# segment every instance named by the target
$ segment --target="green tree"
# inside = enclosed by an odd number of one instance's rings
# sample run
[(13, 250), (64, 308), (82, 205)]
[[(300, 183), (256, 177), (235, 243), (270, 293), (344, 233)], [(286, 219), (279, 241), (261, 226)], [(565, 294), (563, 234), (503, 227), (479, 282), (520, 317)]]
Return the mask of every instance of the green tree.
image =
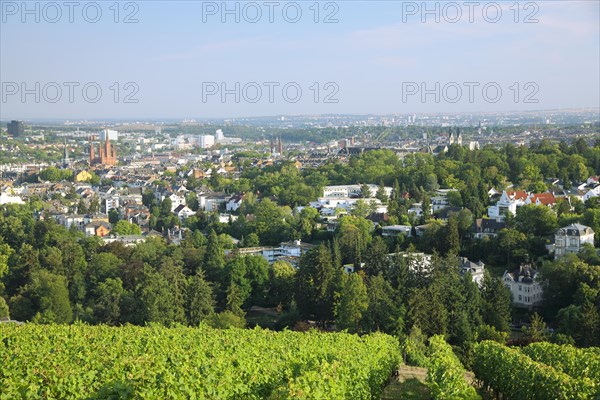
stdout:
[(220, 280), (224, 265), (224, 253), (217, 235), (215, 231), (211, 229), (208, 239), (208, 241), (204, 258), (204, 271), (208, 280), (212, 282), (216, 282)]
[(67, 323), (71, 322), (73, 317), (67, 287), (66, 279), (62, 276), (53, 274), (44, 270), (40, 270), (32, 273), (30, 283), (23, 288), (23, 292), (13, 300), (16, 303), (14, 309), (15, 313), (14, 317), (19, 320), (30, 320), (40, 323)]
[(460, 248), (460, 240), (458, 222), (456, 215), (451, 215), (446, 226), (440, 231), (443, 232), (442, 239), (442, 253), (445, 255), (458, 255)]
[(499, 331), (508, 332), (510, 328), (511, 314), (511, 294), (509, 290), (504, 284), (500, 278), (496, 278), (491, 276), (488, 271), (485, 271), (482, 288), (483, 308), (483, 318), (485, 323), (493, 327)]
[(341, 282), (341, 287), (339, 292), (336, 296), (336, 301), (334, 311), (336, 326), (340, 329), (346, 329), (351, 332), (359, 332), (360, 328), (360, 324), (363, 317), (368, 308), (369, 300), (366, 287), (360, 274), (343, 274)]
[(558, 226), (556, 213), (551, 209), (542, 205), (529, 204), (518, 208), (515, 218), (515, 227), (521, 232), (539, 237), (544, 237), (552, 234), (557, 230)]
[(137, 225), (124, 220), (120, 220), (114, 224), (111, 231), (112, 233), (120, 235), (141, 235), (141, 228)]
[(368, 302), (369, 306), (364, 316), (364, 321), (365, 327), (372, 331), (382, 331), (389, 334), (397, 335), (403, 332), (404, 328), (404, 310), (403, 306), (396, 303), (394, 290), (389, 282), (385, 280), (384, 275), (379, 275), (370, 277), (367, 284)]
[(294, 291), (294, 284), (296, 273), (296, 271), (291, 264), (285, 261), (278, 260), (270, 267), (270, 282), (268, 298), (272, 305), (276, 306), (281, 305), (284, 309), (288, 309), (293, 299)]
[(94, 309), (94, 315), (97, 322), (104, 323), (110, 325), (115, 325), (119, 323), (121, 316), (121, 310), (120, 306), (122, 297), (124, 292), (122, 282), (120, 278), (108, 278), (97, 286), (96, 291), (96, 301)]
[(384, 272), (388, 264), (388, 254), (389, 252), (388, 247), (384, 240), (381, 236), (376, 236), (369, 245), (365, 253), (365, 264), (364, 269), (366, 274), (370, 276), (375, 276)]
[(113, 209), (110, 209), (108, 213), (109, 223), (114, 224), (115, 224), (119, 221), (120, 217), (120, 216), (117, 210)]
[(187, 302), (186, 307), (188, 323), (193, 326), (199, 325), (201, 321), (205, 320), (214, 313), (214, 299), (211, 285), (205, 280), (201, 271), (196, 274), (188, 278), (187, 297)]
[(360, 197), (363, 198), (371, 198), (372, 196), (371, 190), (368, 184), (362, 184), (360, 188)]
[(218, 329), (239, 328), (244, 328), (246, 324), (244, 317), (227, 310), (217, 314), (212, 314), (208, 319), (208, 324), (214, 328)]
[(4, 298), (0, 296), (0, 320), (5, 319), (9, 319), (10, 317), (9, 312), (9, 308)]
[(300, 260), (300, 266), (296, 276), (295, 296), (301, 315), (306, 318), (314, 318), (321, 321), (331, 320), (333, 316), (334, 296), (340, 278), (341, 270), (336, 270), (333, 265), (331, 254), (328, 248), (323, 245), (320, 245), (311, 249), (302, 256)]

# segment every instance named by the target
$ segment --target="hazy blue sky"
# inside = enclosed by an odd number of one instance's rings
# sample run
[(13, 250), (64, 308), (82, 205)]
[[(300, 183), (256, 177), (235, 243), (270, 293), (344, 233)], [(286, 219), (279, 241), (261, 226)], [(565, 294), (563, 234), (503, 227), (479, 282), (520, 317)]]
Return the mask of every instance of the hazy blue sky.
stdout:
[[(28, 8), (38, 7), (40, 22), (35, 21), (36, 14), (24, 14), (20, 2), (0, 0), (0, 73), (2, 93), (0, 118), (192, 118), (289, 114), (496, 111), (563, 108), (600, 107), (600, 9), (598, 1), (559, 1), (515, 2), (481, 2), (475, 7), (460, 1), (448, 6), (448, 2), (428, 3), (429, 10), (438, 5), (440, 22), (431, 13), (421, 22), (423, 2), (362, 1), (315, 2), (275, 2), (272, 24), (269, 20), (269, 6), (258, 0), (262, 16), (255, 24), (247, 21), (255, 17), (256, 8), (239, 1), (240, 23), (231, 15), (222, 23), (222, 2), (190, 1), (143, 1), (119, 3), (119, 23), (115, 23), (114, 2), (98, 2), (102, 13), (97, 24), (85, 21), (82, 9), (86, 6), (88, 21), (95, 18), (95, 4), (79, 2), (69, 23), (69, 8), (59, 1), (62, 17), (56, 17), (56, 9), (42, 3), (28, 2)], [(219, 94), (203, 98), (203, 82), (225, 83), (230, 89), (256, 81), (262, 88), (262, 96), (255, 104), (248, 101), (257, 95), (251, 84), (238, 104), (231, 93), (223, 103)], [(103, 91), (98, 103), (90, 103), (83, 98), (82, 85), (95, 81)], [(295, 81), (303, 91), (298, 103), (291, 102), (296, 90), (290, 85), (287, 100), (283, 97), (282, 86)], [(432, 92), (422, 99), (420, 93), (412, 94), (423, 83), (435, 92), (435, 82), (439, 82), (439, 103)], [(21, 83), (35, 91), (35, 81), (40, 83), (40, 103), (32, 93), (21, 99)], [(124, 96), (136, 87), (125, 87), (126, 82), (134, 82), (140, 91), (132, 97), (139, 103), (124, 103)], [(297, 24), (284, 20), (283, 6), (287, 7), (286, 18), (293, 19), (298, 6), (303, 12)], [(275, 82), (273, 103), (269, 103), (269, 89), (263, 82)], [(125, 16), (134, 11), (138, 23), (124, 23)], [(53, 82), (62, 87), (62, 97), (51, 103), (56, 94)], [(67, 82), (77, 82), (71, 104)], [(340, 88), (332, 97), (338, 103), (324, 103), (324, 96)], [(480, 86), (473, 86), (473, 102), (469, 102), (469, 85), (464, 82), (476, 82)], [(325, 16), (333, 12), (338, 22), (324, 23)], [(502, 15), (496, 24), (496, 4), (501, 4)], [(320, 88), (320, 98), (315, 102), (315, 81)], [(117, 103), (114, 98), (116, 81), (120, 89)], [(488, 92), (488, 101), (481, 90), (486, 83)], [(218, 8), (216, 16), (202, 12)], [(539, 103), (524, 103), (526, 95)], [(90, 86), (88, 95), (93, 98), (96, 90)], [(317, 24), (314, 20), (316, 8), (320, 9)], [(528, 16), (538, 23), (524, 23)], [(232, 10), (237, 3), (229, 2), (227, 6)], [(458, 97), (456, 86), (461, 87), (462, 95)], [(503, 93), (496, 97), (497, 86)], [(469, 22), (470, 6), (473, 20)], [(514, 98), (518, 86), (519, 98)]]

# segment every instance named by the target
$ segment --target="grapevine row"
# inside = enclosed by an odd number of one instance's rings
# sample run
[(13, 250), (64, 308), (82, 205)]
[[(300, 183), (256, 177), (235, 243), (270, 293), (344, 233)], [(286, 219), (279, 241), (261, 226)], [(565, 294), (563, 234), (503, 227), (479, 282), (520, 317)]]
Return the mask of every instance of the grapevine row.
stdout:
[(400, 360), (397, 340), (388, 335), (376, 334), (361, 337), (343, 333), (338, 334), (286, 332), (275, 332), (263, 330), (217, 330), (206, 327), (188, 328), (90, 326), (79, 324), (69, 326), (28, 324), (21, 326), (0, 325), (0, 399), (47, 399), (110, 398), (227, 399), (337, 398), (342, 399), (370, 399), (378, 397)]
[(535, 361), (550, 365), (554, 368), (567, 374), (575, 378), (588, 378), (600, 385), (600, 348), (579, 348), (569, 345), (559, 345), (546, 342), (540, 343), (535, 343), (523, 348), (523, 352)]
[(462, 399), (473, 400), (482, 398), (476, 392), (474, 388), (467, 383), (464, 376), (465, 371), (460, 361), (454, 353), (451, 346), (445, 342), (444, 338), (438, 335), (430, 338), (429, 343), (429, 356), (427, 380), (427, 384), (433, 399), (439, 400)]
[(476, 344), (473, 368), (477, 378), (488, 388), (503, 394), (503, 398), (508, 399), (531, 400), (562, 400), (591, 399), (595, 398), (594, 387), (589, 382), (574, 378), (545, 364), (534, 361), (520, 351), (491, 341), (486, 341)]

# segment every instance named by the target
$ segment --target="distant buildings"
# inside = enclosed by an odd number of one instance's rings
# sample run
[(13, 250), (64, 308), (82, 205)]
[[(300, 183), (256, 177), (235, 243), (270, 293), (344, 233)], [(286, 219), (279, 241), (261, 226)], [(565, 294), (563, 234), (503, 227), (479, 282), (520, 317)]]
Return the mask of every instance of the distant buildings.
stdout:
[(8, 134), (12, 135), (14, 137), (22, 136), (24, 133), (24, 123), (21, 121), (12, 120), (11, 122), (7, 124)]
[[(335, 185), (333, 186), (324, 186), (324, 192), (323, 197), (333, 197), (337, 198), (356, 197), (361, 197), (362, 185)], [(379, 186), (374, 184), (367, 184), (371, 196), (375, 196), (378, 190), (379, 190)], [(385, 195), (389, 198), (393, 190), (393, 187), (384, 187)]]
[(554, 206), (556, 202), (555, 196), (551, 193), (546, 193), (532, 194), (519, 190), (517, 191), (504, 191), (496, 204), (488, 207), (488, 216), (499, 221), (502, 221), (508, 213), (515, 215), (518, 208), (524, 205), (532, 204), (550, 207)]
[(112, 141), (117, 141), (119, 137), (119, 132), (114, 130), (106, 129), (104, 129), (100, 134), (100, 139), (101, 141), (105, 141), (108, 139)]
[(200, 148), (209, 148), (215, 145), (215, 136), (211, 135), (200, 135), (198, 138), (198, 144)]
[(594, 245), (594, 231), (589, 227), (578, 224), (571, 224), (571, 225), (561, 228), (555, 233), (555, 240), (554, 249), (555, 259), (556, 259), (566, 254), (579, 252), (584, 244), (587, 243)]

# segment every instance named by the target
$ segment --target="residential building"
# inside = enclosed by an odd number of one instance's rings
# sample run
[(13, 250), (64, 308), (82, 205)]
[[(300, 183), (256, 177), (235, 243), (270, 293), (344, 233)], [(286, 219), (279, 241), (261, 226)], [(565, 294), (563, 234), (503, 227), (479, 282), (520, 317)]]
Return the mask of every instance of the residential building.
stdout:
[(112, 141), (116, 141), (118, 140), (119, 132), (114, 130), (106, 129), (105, 129), (100, 132), (100, 140), (102, 141), (106, 141), (107, 139)]
[(505, 271), (503, 278), (504, 283), (509, 289), (512, 295), (512, 301), (514, 306), (519, 307), (531, 308), (539, 304), (542, 300), (542, 288), (538, 280), (538, 272), (530, 265), (521, 265), (518, 270), (511, 273)]
[(525, 202), (528, 198), (528, 194), (524, 191), (503, 191), (502, 195), (496, 204), (488, 207), (488, 216), (493, 219), (498, 219), (496, 220), (502, 221), (509, 212), (515, 216), (517, 208), (525, 204)]
[(94, 236), (103, 237), (109, 234), (111, 230), (111, 226), (108, 222), (100, 221), (95, 221), (87, 224), (84, 231), (87, 236)]
[(13, 195), (7, 192), (4, 192), (0, 193), (0, 205), (9, 204), (23, 204), (25, 203), (21, 198), (20, 196)]
[(477, 218), (471, 227), (471, 234), (473, 238), (478, 239), (482, 239), (486, 237), (491, 238), (497, 237), (499, 232), (506, 227), (506, 223), (494, 219), (482, 218)]
[(410, 237), (411, 235), (412, 230), (412, 226), (408, 225), (391, 225), (389, 226), (383, 226), (382, 229), (382, 236), (387, 237), (395, 237), (400, 235), (404, 235)]
[(181, 220), (187, 219), (191, 216), (197, 214), (185, 205), (183, 204), (178, 205), (173, 211), (174, 214)]
[[(243, 248), (237, 249), (236, 252), (241, 255), (254, 255), (261, 256), (267, 260), (271, 264), (279, 260), (288, 262), (293, 266), (297, 268), (299, 265), (299, 261), (301, 256), (315, 245), (304, 243), (299, 240), (295, 241), (287, 242), (283, 242), (277, 247), (262, 246), (264, 247)], [(232, 253), (231, 251), (226, 251), (226, 255)]]
[(571, 225), (561, 228), (555, 233), (554, 254), (556, 259), (566, 254), (579, 252), (584, 244), (587, 243), (594, 245), (594, 232), (590, 227), (578, 224), (571, 224)]
[(237, 211), (241, 205), (242, 204), (244, 195), (242, 194), (237, 194), (228, 199), (227, 203), (226, 204), (226, 211), (228, 212)]
[[(357, 185), (338, 185), (328, 186), (324, 187), (323, 197), (325, 198), (329, 197), (338, 198), (349, 198), (360, 197), (362, 190), (362, 185), (355, 184)], [(374, 197), (379, 189), (379, 186), (374, 184), (367, 184), (370, 192), (371, 197)], [(389, 198), (393, 190), (393, 187), (384, 187), (385, 195)]]
[(459, 271), (462, 276), (467, 273), (471, 273), (472, 281), (474, 282), (480, 287), (482, 286), (483, 282), (485, 268), (485, 264), (481, 260), (476, 263), (472, 262), (465, 257), (459, 257)]

